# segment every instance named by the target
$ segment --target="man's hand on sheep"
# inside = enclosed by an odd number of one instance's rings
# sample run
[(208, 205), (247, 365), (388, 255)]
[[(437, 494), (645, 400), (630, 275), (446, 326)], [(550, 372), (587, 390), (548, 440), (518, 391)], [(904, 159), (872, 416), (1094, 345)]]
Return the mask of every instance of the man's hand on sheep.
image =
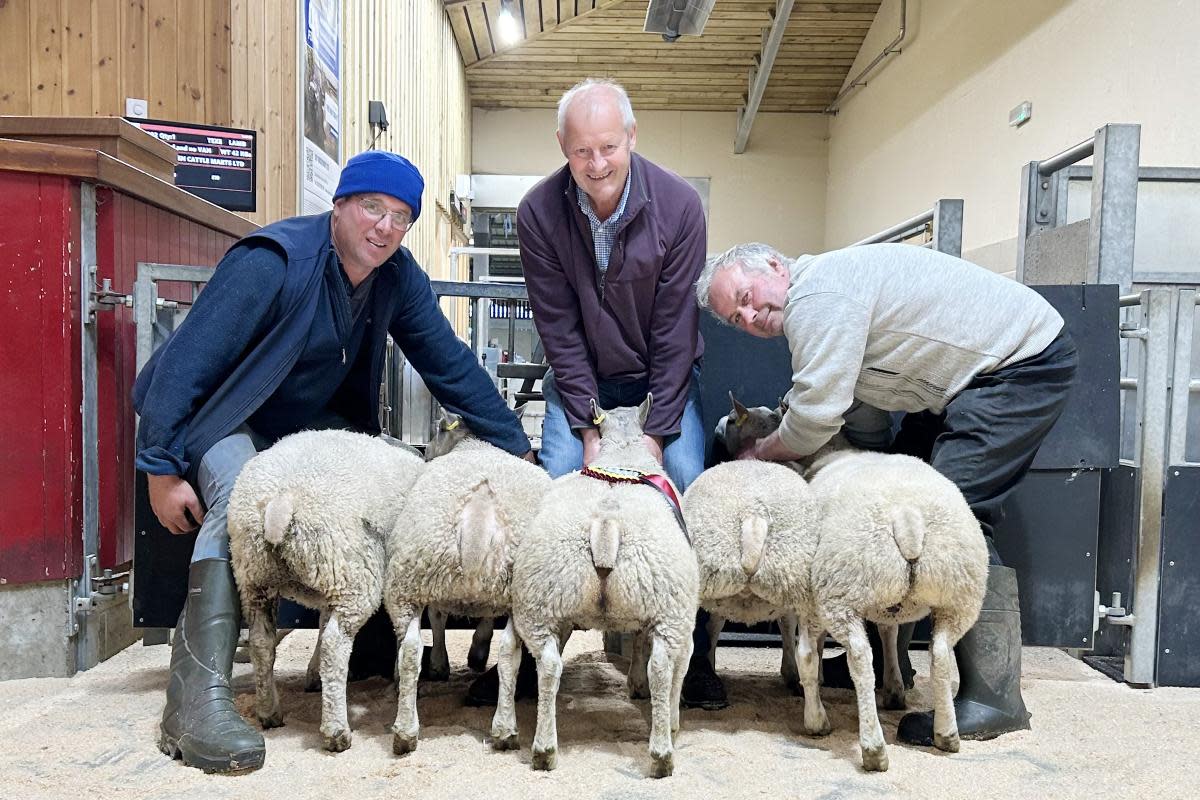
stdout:
[(658, 463), (662, 465), (663, 461), (662, 442), (662, 437), (649, 434), (642, 434), (647, 448)]
[(581, 429), (580, 433), (583, 444), (583, 465), (587, 466), (599, 455), (600, 449), (600, 435), (597, 427)]
[(151, 507), (161, 524), (172, 534), (184, 534), (195, 530), (204, 520), (203, 508), (192, 486), (181, 477), (172, 475), (148, 475), (148, 490)]
[(763, 438), (756, 440), (738, 453), (737, 458), (741, 460), (749, 459), (767, 461), (792, 461), (801, 458), (801, 454), (795, 453), (783, 445), (777, 431)]

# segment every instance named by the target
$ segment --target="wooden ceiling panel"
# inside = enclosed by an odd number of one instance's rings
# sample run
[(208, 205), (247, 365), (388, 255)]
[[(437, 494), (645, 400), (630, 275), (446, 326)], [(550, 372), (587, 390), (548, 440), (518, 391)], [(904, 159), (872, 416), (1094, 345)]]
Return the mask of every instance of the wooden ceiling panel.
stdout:
[[(564, 90), (585, 77), (609, 77), (624, 84), (636, 108), (737, 111), (746, 103), (752, 69), (756, 65), (777, 6), (776, 0), (718, 0), (702, 35), (667, 44), (659, 35), (642, 32), (648, 0), (443, 0), (467, 74), (473, 105), (484, 108), (552, 108)], [(881, 4), (859, 0), (795, 1), (760, 106), (761, 111), (819, 112), (827, 108), (839, 91)], [(525, 36), (515, 43), (500, 42), (499, 15), (506, 7)]]

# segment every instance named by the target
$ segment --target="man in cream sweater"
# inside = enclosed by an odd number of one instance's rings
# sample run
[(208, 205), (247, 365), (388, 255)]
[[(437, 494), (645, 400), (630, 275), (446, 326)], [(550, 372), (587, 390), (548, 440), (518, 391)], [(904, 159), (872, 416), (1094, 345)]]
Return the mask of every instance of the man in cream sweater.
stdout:
[[(1075, 347), (1061, 317), (1036, 291), (955, 257), (911, 245), (869, 245), (791, 260), (763, 244), (739, 245), (709, 261), (696, 284), (697, 302), (724, 322), (758, 337), (787, 336), (792, 362), (792, 385), (780, 429), (737, 455), (742, 458), (789, 461), (815, 452), (840, 430), (856, 445), (920, 455), (959, 487), (979, 521), (991, 555), (987, 595), (979, 621), (956, 648), (961, 679), (956, 705), (961, 738), (985, 739), (1030, 726), (1020, 692), (1020, 624), (1015, 572), (1002, 566), (990, 541), (1002, 502), (1023, 477), (1066, 402), (1078, 362)], [(902, 740), (924, 745), (932, 742), (932, 715), (906, 714), (897, 731)], [(893, 442), (891, 412), (906, 412)]]

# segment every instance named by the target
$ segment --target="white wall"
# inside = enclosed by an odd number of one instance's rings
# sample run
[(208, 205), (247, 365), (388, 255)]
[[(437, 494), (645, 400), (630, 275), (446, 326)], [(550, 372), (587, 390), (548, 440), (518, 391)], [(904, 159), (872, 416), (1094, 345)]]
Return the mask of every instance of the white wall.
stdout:
[[(746, 153), (737, 156), (732, 152), (736, 120), (732, 113), (648, 111), (638, 113), (637, 152), (684, 177), (710, 177), (709, 252), (717, 252), (739, 242), (760, 240), (770, 243), (786, 253), (819, 252), (824, 246), (828, 119), (820, 115), (784, 114), (759, 114)], [(565, 163), (555, 138), (555, 112), (548, 110), (473, 110), (473, 172), (488, 174), (549, 174)]]
[[(1200, 1), (1180, 0), (908, 0), (908, 36), (900, 54), (890, 57), (867, 85), (849, 96), (830, 125), (829, 174), (826, 207), (825, 246), (833, 249), (926, 210), (939, 197), (965, 198), (964, 252), (997, 271), (1013, 270), (1021, 166), (1028, 161), (1043, 159), (1085, 139), (1106, 122), (1140, 122), (1142, 165), (1198, 166), (1200, 158)], [(900, 0), (885, 0), (851, 74), (856, 75), (897, 34)], [(1018, 129), (1007, 126), (1008, 112), (1025, 99), (1033, 102), (1032, 120)]]

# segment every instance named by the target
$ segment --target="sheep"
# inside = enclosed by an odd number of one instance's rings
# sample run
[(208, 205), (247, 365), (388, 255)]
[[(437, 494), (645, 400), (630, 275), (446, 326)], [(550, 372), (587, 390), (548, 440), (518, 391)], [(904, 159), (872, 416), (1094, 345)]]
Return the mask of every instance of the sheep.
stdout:
[[(551, 480), (539, 467), (471, 436), (457, 415), (443, 414), (437, 435), (426, 453), (432, 459), (410, 492), (389, 547), (384, 599), (399, 641), (396, 672), (398, 697), (397, 716), (392, 728), (394, 753), (400, 756), (416, 749), (419, 732), (416, 698), (421, 649), (420, 620), (422, 608), (429, 607), (437, 635), (437, 621), (447, 613), (485, 617), (485, 627), (490, 633), (490, 618), (509, 613), (509, 586), (514, 556)], [(498, 746), (515, 748), (515, 736)]]
[[(640, 407), (602, 411), (592, 402), (601, 438), (600, 453), (585, 471), (562, 476), (553, 482), (513, 562), (511, 625), (500, 639), (500, 694), (491, 734), (497, 747), (517, 736), (513, 697), (520, 650), (515, 630), (537, 660), (539, 688), (537, 726), (532, 751), (533, 769), (549, 770), (557, 766), (556, 699), (562, 668), (559, 640), (574, 626), (607, 630), (644, 632), (648, 636), (651, 707), (650, 754), (655, 778), (673, 774), (673, 735), (678, 731), (680, 691), (692, 649), (691, 633), (698, 604), (698, 571), (696, 559), (671, 503), (655, 487), (638, 482), (643, 474), (665, 482), (663, 470), (644, 444), (642, 425), (653, 401), (649, 395)], [(632, 482), (608, 482), (585, 473), (598, 469), (627, 474)]]
[(931, 679), (934, 707), (934, 745), (941, 750), (958, 752), (959, 740), (950, 680), (954, 664), (953, 647), (977, 620), (986, 588), (988, 553), (979, 525), (958, 488), (929, 465), (911, 456), (837, 450), (818, 455), (809, 468), (812, 490), (821, 503), (821, 533), (810, 574), (817, 623), (846, 647), (849, 666), (856, 691), (863, 765), (869, 771), (886, 771), (888, 760), (875, 703), (871, 652), (863, 624), (864, 620), (878, 624), (884, 645), (884, 685), (886, 707), (904, 708), (904, 688), (896, 653), (897, 626), (932, 614)]
[(256, 688), (256, 716), (265, 729), (284, 724), (274, 678), (276, 604), (280, 595), (322, 611), (318, 645), (323, 716), (320, 727), (325, 749), (338, 753), (352, 746), (346, 706), (347, 671), (354, 635), (380, 605), (385, 567), (385, 539), (392, 533), (403, 498), (424, 467), (422, 459), (373, 436), (336, 430), (302, 432), (288, 436), (247, 462), (237, 479), (228, 506), (231, 560), (247, 621)]
[(817, 543), (817, 506), (803, 478), (785, 466), (761, 461), (734, 461), (716, 465), (701, 474), (684, 495), (683, 510), (700, 569), (700, 605), (710, 612), (708, 659), (714, 667), (717, 639), (726, 619), (749, 624), (778, 619), (783, 639), (782, 675), (788, 686), (798, 690), (801, 681), (796, 661), (796, 619), (781, 602), (805, 590), (808, 580), (807, 570)]

